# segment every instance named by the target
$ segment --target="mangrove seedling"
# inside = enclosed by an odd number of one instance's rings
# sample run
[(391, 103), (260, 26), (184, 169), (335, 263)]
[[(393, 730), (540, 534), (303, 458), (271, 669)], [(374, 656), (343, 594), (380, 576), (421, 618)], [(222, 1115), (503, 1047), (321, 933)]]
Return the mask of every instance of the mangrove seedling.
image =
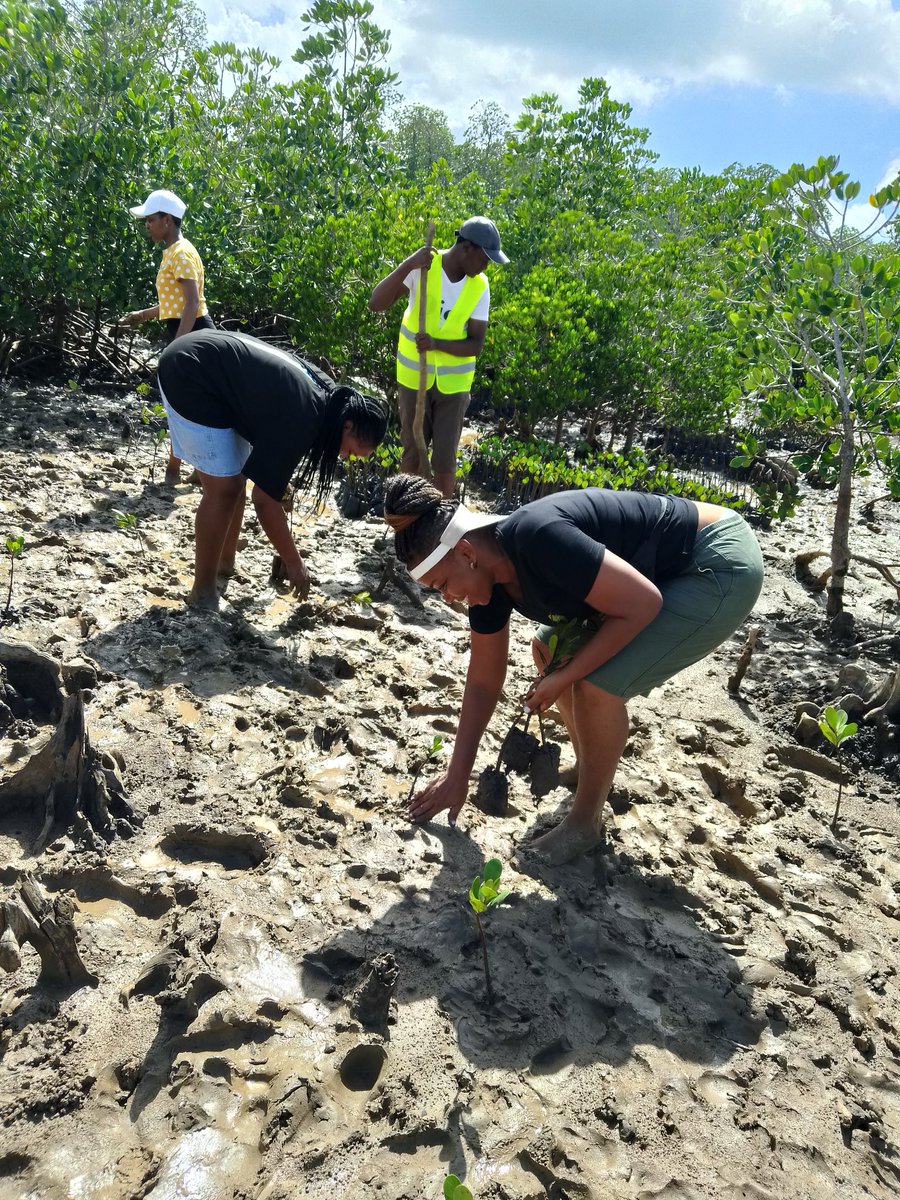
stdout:
[(475, 916), (481, 945), (486, 985), (486, 997), (488, 1005), (493, 1005), (495, 999), (491, 981), (485, 935), (481, 917), (484, 912), (503, 903), (510, 893), (500, 888), (500, 878), (503, 864), (497, 859), (492, 859), (485, 862), (481, 875), (475, 877), (470, 888), (468, 899)]
[(456, 1175), (451, 1174), (446, 1177), (444, 1181), (443, 1190), (444, 1200), (473, 1200), (473, 1195), (469, 1188), (461, 1182)]
[(116, 520), (116, 526), (126, 532), (134, 533), (137, 537), (142, 555), (146, 555), (146, 548), (144, 543), (137, 516), (133, 513), (117, 510), (113, 510)]
[(353, 595), (352, 598), (354, 602), (362, 607), (370, 607), (373, 601), (370, 592), (366, 591), (362, 591)]
[(154, 445), (153, 457), (151, 463), (149, 474), (151, 482), (154, 482), (155, 476), (155, 467), (160, 447), (167, 439), (169, 435), (167, 426), (159, 429), (154, 430), (151, 435)]
[(9, 556), (9, 582), (7, 599), (4, 611), (4, 617), (9, 613), (12, 597), (14, 573), (14, 563), (23, 551), (25, 543), (24, 535), (10, 536), (5, 539), (4, 551)]
[(842, 743), (857, 733), (858, 727), (856, 723), (848, 722), (846, 710), (832, 706), (827, 706), (818, 720), (819, 727), (823, 736), (834, 746), (839, 770), (839, 778), (837, 802), (831, 824), (832, 831), (836, 831), (842, 795), (843, 771), (840, 753)]
[(411, 800), (415, 790), (421, 772), (428, 763), (436, 761), (443, 751), (444, 745), (442, 737), (436, 735), (432, 740), (430, 748), (427, 748), (423, 756), (418, 760), (413, 777), (409, 792), (407, 796), (407, 803)]

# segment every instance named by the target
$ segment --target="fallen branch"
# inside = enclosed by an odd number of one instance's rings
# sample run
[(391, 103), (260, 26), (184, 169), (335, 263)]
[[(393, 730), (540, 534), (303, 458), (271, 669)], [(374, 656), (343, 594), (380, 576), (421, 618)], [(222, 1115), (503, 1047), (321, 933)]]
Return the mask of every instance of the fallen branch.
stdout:
[(741, 682), (750, 664), (757, 640), (761, 631), (761, 627), (754, 627), (750, 631), (743, 647), (734, 672), (727, 681), (727, 687), (730, 693), (738, 693)]

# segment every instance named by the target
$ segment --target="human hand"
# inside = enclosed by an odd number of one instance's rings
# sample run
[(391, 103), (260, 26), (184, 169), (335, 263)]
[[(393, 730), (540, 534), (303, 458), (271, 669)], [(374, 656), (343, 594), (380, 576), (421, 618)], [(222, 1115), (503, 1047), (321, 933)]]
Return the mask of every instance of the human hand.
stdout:
[(559, 697), (571, 684), (559, 669), (545, 676), (540, 676), (533, 681), (525, 695), (523, 703), (527, 711), (531, 713), (540, 713), (545, 712), (556, 703)]
[(461, 782), (451, 778), (448, 772), (429, 782), (424, 788), (414, 794), (408, 805), (408, 813), (411, 820), (417, 823), (428, 821), (445, 809), (449, 810), (449, 822), (454, 825), (467, 797), (468, 785), (467, 780)]
[(143, 310), (134, 310), (124, 315), (120, 320), (119, 323), (126, 326), (136, 326), (143, 322)]
[(419, 352), (425, 352), (436, 349), (436, 340), (429, 334), (424, 332), (420, 332), (415, 335), (417, 348)]
[(411, 255), (409, 257), (404, 264), (408, 270), (423, 269), (427, 270), (430, 267), (433, 256), (438, 252), (434, 247), (423, 246)]
[(303, 600), (308, 597), (311, 582), (308, 570), (302, 559), (298, 555), (295, 564), (284, 563), (284, 567), (287, 577), (290, 593)]

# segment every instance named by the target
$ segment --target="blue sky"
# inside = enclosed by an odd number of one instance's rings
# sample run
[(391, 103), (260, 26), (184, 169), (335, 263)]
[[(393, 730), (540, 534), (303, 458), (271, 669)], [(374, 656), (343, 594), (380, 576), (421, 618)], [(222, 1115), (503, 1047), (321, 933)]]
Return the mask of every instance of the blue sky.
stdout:
[[(665, 166), (698, 166), (713, 173), (734, 162), (782, 167), (835, 152), (852, 177), (861, 179), (864, 195), (900, 172), (900, 0), (452, 0), (374, 0), (374, 20), (391, 34), (390, 66), (399, 73), (404, 98), (443, 109), (457, 134), (465, 129), (468, 111), (475, 99), (496, 100), (514, 119), (524, 95), (553, 90), (567, 103), (574, 103), (579, 82), (588, 75), (605, 77), (615, 98), (632, 104), (634, 122), (650, 129), (650, 145)], [(288, 0), (200, 0), (212, 39), (258, 46), (286, 60), (285, 74), (300, 70), (288, 60), (303, 36), (305, 3)]]

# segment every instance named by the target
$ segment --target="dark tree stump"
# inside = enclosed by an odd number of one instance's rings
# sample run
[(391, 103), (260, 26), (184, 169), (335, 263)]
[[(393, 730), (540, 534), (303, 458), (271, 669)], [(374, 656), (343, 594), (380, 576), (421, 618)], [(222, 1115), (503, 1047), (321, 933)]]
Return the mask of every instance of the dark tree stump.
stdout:
[(130, 837), (138, 821), (125, 796), (124, 786), (115, 759), (94, 749), (87, 733), (83, 694), (79, 689), (67, 696), (63, 688), (60, 664), (26, 644), (0, 642), (0, 664), (20, 695), (35, 698), (57, 727), (21, 762), (8, 763), (0, 773), (0, 814), (6, 809), (34, 811), (42, 818), (42, 828), (32, 853), (39, 853), (55, 828), (79, 828), (96, 845), (95, 833), (108, 843), (117, 832)]
[(80, 957), (74, 920), (74, 902), (64, 894), (51, 900), (46, 898), (33, 876), (27, 872), (20, 884), (20, 898), (5, 900), (0, 907), (0, 968), (9, 973), (17, 971), (21, 963), (19, 949), (28, 941), (42, 959), (38, 983), (43, 986), (72, 989), (99, 984), (99, 978), (86, 968)]

